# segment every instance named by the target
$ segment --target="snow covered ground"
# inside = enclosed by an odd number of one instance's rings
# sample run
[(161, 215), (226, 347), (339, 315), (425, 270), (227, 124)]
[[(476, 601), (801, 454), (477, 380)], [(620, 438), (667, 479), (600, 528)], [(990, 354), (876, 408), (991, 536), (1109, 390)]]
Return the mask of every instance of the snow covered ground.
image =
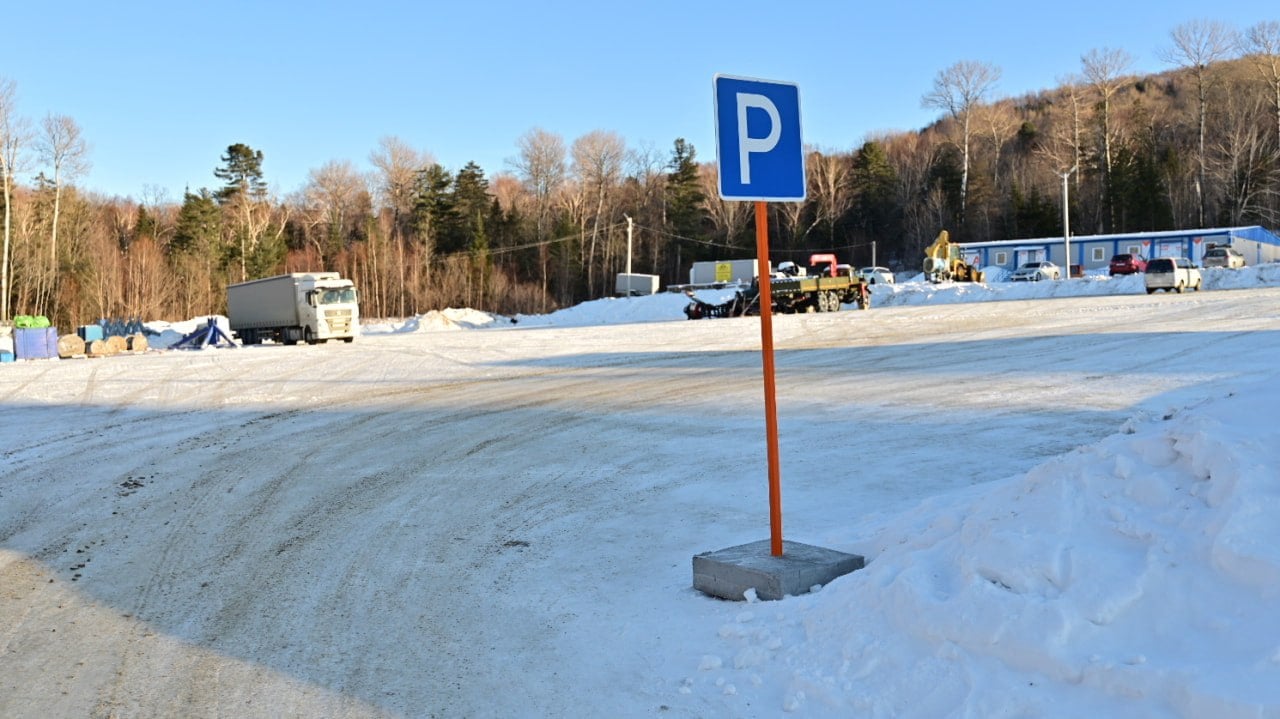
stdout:
[(501, 318), (465, 309), (368, 324), (355, 344), (163, 351), (101, 359), (21, 362), (0, 367), (0, 717), (163, 717), (180, 716), (1280, 717), (1280, 429), (1280, 266), (1205, 271), (1205, 292), (1145, 295), (1140, 277), (979, 286), (907, 282), (875, 289), (872, 311), (775, 317), (785, 537), (866, 556), (868, 566), (813, 593), (776, 602), (722, 602), (692, 590), (691, 556), (769, 536), (758, 325), (754, 318), (684, 321), (681, 295), (595, 301), (544, 316)]

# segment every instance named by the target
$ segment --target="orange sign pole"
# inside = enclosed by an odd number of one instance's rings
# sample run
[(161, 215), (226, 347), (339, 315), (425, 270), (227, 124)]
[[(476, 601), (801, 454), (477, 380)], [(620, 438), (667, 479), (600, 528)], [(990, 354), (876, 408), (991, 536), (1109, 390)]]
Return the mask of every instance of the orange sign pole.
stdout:
[(760, 306), (765, 412), (767, 443), (771, 538), (771, 555), (779, 557), (783, 555), (780, 471), (772, 323), (772, 300), (770, 278), (767, 206), (766, 201), (755, 201), (755, 214), (758, 272), (760, 292), (759, 300)]

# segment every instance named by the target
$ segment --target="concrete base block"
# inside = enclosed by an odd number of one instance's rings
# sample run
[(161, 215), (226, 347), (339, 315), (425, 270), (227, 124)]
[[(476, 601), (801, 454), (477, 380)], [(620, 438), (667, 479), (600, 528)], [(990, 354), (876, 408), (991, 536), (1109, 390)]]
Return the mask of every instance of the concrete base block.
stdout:
[(744, 601), (746, 590), (754, 588), (759, 599), (776, 600), (788, 595), (795, 596), (806, 593), (815, 585), (821, 585), (865, 566), (864, 557), (790, 541), (783, 541), (783, 555), (777, 558), (771, 554), (771, 541), (768, 539), (693, 556), (693, 587), (707, 594), (730, 600)]

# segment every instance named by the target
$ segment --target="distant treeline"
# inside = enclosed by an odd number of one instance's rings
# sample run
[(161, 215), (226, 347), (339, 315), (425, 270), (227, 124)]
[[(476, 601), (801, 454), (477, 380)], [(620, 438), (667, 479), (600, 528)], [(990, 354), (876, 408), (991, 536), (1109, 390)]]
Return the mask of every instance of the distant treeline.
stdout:
[[(539, 127), (518, 139), (519, 155), (511, 170), (491, 176), (474, 163), (453, 171), (395, 137), (383, 138), (369, 158), (376, 172), (364, 175), (349, 161), (332, 161), (311, 171), (305, 187), (285, 197), (272, 195), (262, 171), (266, 150), (232, 143), (211, 167), (214, 186), (187, 193), (180, 201), (107, 197), (79, 190), (74, 182), (88, 166), (87, 145), (73, 119), (50, 115), (37, 124), (14, 115), (15, 84), (0, 79), (0, 174), (3, 178), (4, 248), (0, 280), (0, 318), (43, 313), (65, 328), (107, 317), (182, 319), (225, 311), (225, 284), (288, 271), (336, 270), (358, 282), (366, 317), (399, 317), (454, 305), (501, 313), (537, 313), (612, 294), (615, 275), (626, 267), (629, 226), (632, 272), (661, 275), (663, 283), (684, 282), (692, 261), (754, 256), (752, 205), (719, 200), (715, 163), (701, 162), (694, 146), (676, 138), (669, 150), (631, 147), (616, 133), (596, 130), (569, 143)], [(1060, 236), (1065, 185), (1073, 233), (1087, 234), (1257, 224), (1274, 228), (1280, 215), (1280, 22), (1264, 22), (1240, 32), (1216, 22), (1196, 21), (1170, 30), (1166, 73), (1134, 76), (1125, 50), (1093, 49), (1081, 56), (1081, 68), (1056, 88), (1016, 97), (995, 97), (1001, 70), (987, 63), (964, 60), (940, 71), (921, 101), (940, 112), (937, 122), (918, 131), (880, 134), (847, 151), (811, 148), (807, 159), (808, 197), (803, 203), (771, 203), (769, 228), (775, 262), (830, 250), (852, 265), (879, 264), (912, 271), (939, 230), (948, 229), (956, 242)]]

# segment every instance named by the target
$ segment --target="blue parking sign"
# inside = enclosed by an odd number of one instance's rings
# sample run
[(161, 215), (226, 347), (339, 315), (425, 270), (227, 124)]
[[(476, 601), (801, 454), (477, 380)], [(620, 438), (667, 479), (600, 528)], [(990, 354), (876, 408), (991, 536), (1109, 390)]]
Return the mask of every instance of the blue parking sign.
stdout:
[(720, 196), (726, 200), (803, 201), (806, 196), (804, 157), (801, 135), (799, 93), (797, 84), (745, 78), (716, 74), (713, 81)]

